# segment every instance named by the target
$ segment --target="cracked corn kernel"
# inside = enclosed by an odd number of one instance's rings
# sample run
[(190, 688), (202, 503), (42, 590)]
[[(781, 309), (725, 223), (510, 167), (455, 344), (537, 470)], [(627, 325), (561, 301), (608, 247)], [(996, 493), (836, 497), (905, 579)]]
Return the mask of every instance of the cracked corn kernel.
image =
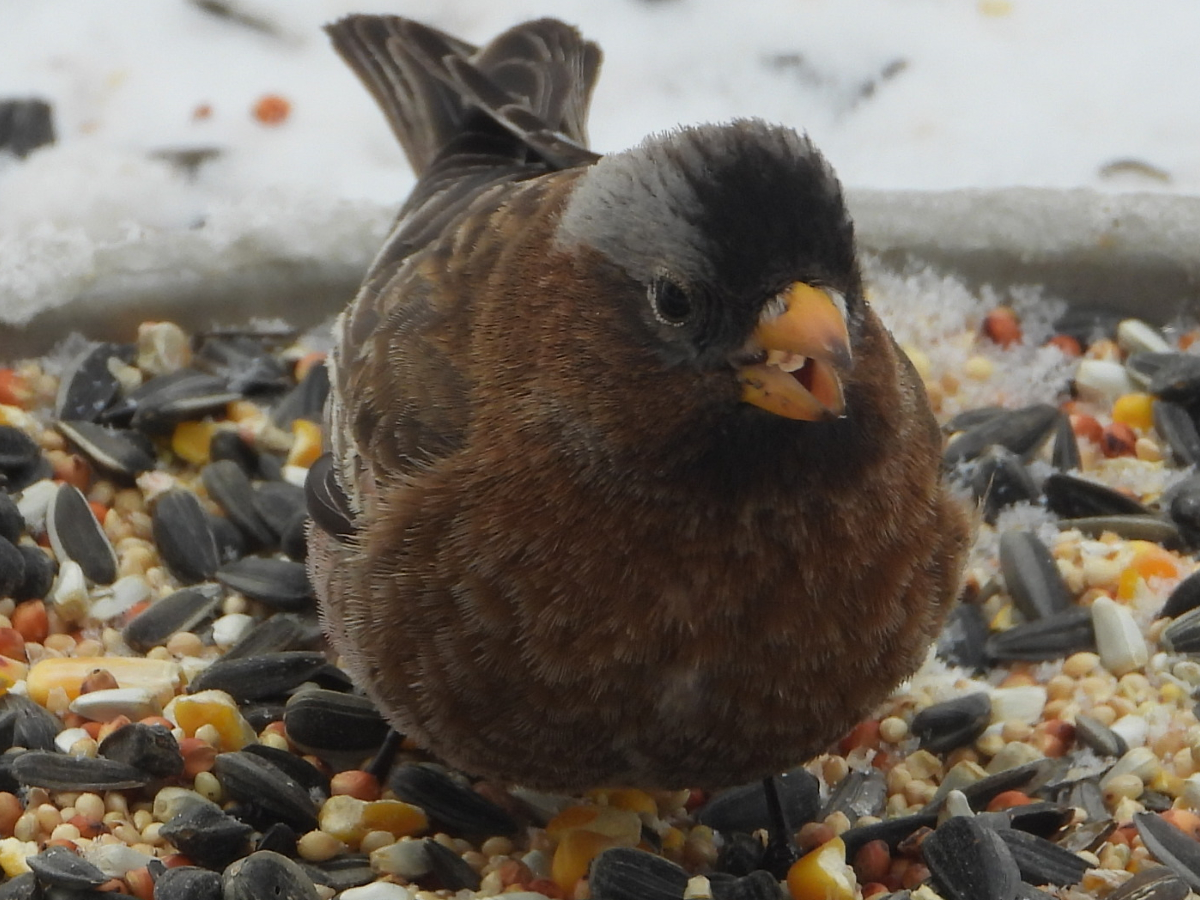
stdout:
[(1136, 392), (1122, 395), (1113, 402), (1111, 414), (1114, 421), (1142, 430), (1150, 430), (1153, 426), (1153, 417), (1152, 408), (1154, 399), (1150, 394)]
[(844, 841), (840, 838), (834, 838), (807, 854), (792, 865), (787, 874), (787, 887), (792, 900), (853, 900), (855, 893), (855, 879), (852, 868), (847, 864)]
[(617, 845), (616, 840), (610, 836), (582, 829), (575, 829), (564, 834), (555, 850), (551, 865), (551, 878), (568, 896), (572, 895), (579, 880), (584, 877), (592, 861), (604, 850)]
[(293, 422), (292, 427), (294, 441), (288, 453), (286, 464), (290, 466), (296, 466), (300, 468), (309, 468), (322, 453), (321, 428), (314, 422), (303, 419), (298, 419)]
[(172, 451), (179, 457), (192, 465), (201, 466), (209, 461), (210, 445), (215, 426), (211, 421), (186, 421), (176, 426), (172, 434), (171, 443)]
[(195, 694), (179, 696), (169, 703), (169, 715), (184, 732), (186, 737), (195, 737), (198, 731), (208, 726), (215, 731), (220, 743), (220, 749), (228, 751), (241, 749), (245, 746), (256, 741), (256, 734), (240, 713), (237, 704), (229, 694), (218, 690), (206, 690)]
[(362, 839), (370, 832), (385, 831), (397, 838), (416, 835), (428, 829), (428, 821), (421, 808), (396, 800), (362, 801), (348, 795), (333, 795), (323, 803), (318, 818), (321, 831), (352, 847), (357, 847)]
[(46, 705), (52, 691), (60, 689), (70, 701), (78, 697), (85, 678), (97, 669), (105, 669), (114, 676), (118, 684), (124, 688), (143, 688), (163, 704), (173, 697), (181, 677), (178, 665), (172, 662), (136, 657), (66, 657), (42, 659), (31, 667), (25, 680), (29, 697), (41, 705)]

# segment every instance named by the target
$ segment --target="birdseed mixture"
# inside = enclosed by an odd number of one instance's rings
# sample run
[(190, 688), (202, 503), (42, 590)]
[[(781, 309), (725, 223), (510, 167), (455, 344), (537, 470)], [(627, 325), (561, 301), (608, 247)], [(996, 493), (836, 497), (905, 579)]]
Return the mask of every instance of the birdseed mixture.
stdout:
[(826, 754), (776, 780), (801, 858), (796, 863), (764, 848), (771, 819), (761, 784), (714, 794), (607, 789), (572, 798), (540, 794), (444, 771), (412, 745), (388, 746), (385, 723), (325, 653), (304, 568), (304, 474), (321, 450), (320, 417), (328, 382), (318, 344), (278, 328), (188, 335), (171, 323), (146, 323), (123, 345), (70, 339), (53, 355), (0, 370), (0, 692), (0, 898), (99, 891), (143, 899), (286, 897), (403, 900), (431, 898), (780, 898), (1182, 898), (1200, 887), (1200, 730), (1192, 696), (1200, 684), (1200, 577), (1191, 550), (1200, 543), (1199, 356), (1190, 349), (1200, 331), (1070, 311), (1030, 291), (978, 296), (929, 272), (902, 276), (870, 266), (871, 298), (915, 363), (947, 433), (946, 467), (980, 507), (979, 537), (968, 567), (963, 599), (921, 672)]

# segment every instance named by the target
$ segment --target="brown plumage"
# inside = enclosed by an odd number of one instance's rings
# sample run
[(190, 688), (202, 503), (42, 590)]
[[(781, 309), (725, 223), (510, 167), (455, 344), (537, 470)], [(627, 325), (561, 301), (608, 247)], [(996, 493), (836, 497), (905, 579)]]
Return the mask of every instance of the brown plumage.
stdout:
[(584, 121), (600, 52), (563, 24), (548, 19), (517, 26), (481, 50), (399, 17), (352, 16), (330, 27), (335, 45), (383, 106), (420, 179), (362, 288), (338, 324), (329, 419), (330, 453), (310, 473), (310, 569), (332, 641), (351, 673), (398, 729), (465, 772), (556, 790), (591, 786), (708, 787), (742, 782), (788, 768), (822, 751), (917, 667), (955, 594), (968, 533), (966, 518), (939, 480), (940, 437), (918, 377), (864, 299), (851, 228), (836, 178), (813, 146), (794, 131), (752, 120), (677, 130), (601, 160), (585, 148)]

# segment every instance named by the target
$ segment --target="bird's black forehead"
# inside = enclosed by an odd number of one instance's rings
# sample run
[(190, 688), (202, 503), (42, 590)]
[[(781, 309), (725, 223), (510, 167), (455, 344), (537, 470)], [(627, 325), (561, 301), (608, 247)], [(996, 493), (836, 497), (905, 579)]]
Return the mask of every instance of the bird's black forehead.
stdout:
[(821, 155), (806, 138), (789, 129), (754, 120), (743, 120), (724, 125), (691, 127), (651, 138), (632, 150), (603, 159), (582, 177), (565, 209), (558, 232), (559, 244), (586, 244), (596, 248), (640, 281), (648, 281), (664, 269), (682, 280), (720, 286), (735, 293), (764, 286), (764, 281), (802, 277), (839, 281), (853, 270), (853, 241), (838, 182)]

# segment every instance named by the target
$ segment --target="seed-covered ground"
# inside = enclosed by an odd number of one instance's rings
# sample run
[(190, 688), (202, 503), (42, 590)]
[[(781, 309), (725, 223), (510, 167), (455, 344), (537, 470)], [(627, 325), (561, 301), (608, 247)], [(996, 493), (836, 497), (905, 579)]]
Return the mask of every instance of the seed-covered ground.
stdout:
[(871, 297), (910, 354), (946, 427), (946, 468), (981, 512), (961, 603), (921, 672), (835, 747), (777, 780), (800, 861), (764, 847), (771, 816), (760, 784), (717, 793), (598, 790), (579, 797), (550, 796), (447, 772), (408, 743), (388, 741), (386, 725), (326, 652), (304, 568), (304, 475), (321, 450), (320, 415), (328, 385), (318, 335), (297, 335), (280, 326), (186, 334), (172, 323), (146, 322), (123, 345), (70, 338), (50, 356), (0, 368), (0, 750), (0, 897), (89, 895), (90, 890), (168, 900), (278, 896), (356, 900), (461, 897), (765, 900), (907, 896), (927, 898), (1183, 898), (1200, 884), (1200, 728), (1193, 707), (1200, 662), (1200, 576), (1190, 550), (1200, 545), (1200, 433), (1199, 332), (1062, 307), (1031, 292), (974, 295), (946, 280), (874, 271)]

